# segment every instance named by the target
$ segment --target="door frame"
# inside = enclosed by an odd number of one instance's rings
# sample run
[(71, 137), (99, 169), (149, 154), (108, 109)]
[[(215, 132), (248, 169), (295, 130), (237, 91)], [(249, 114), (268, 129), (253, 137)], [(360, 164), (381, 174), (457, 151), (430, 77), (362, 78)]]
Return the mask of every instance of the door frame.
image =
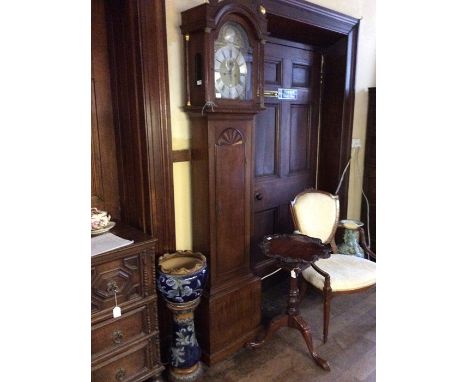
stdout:
[[(333, 54), (343, 56), (344, 60), (338, 68), (341, 76), (340, 81), (327, 81), (326, 64), (325, 60), (325, 73), (323, 81), (323, 91), (327, 90), (330, 96), (322, 98), (321, 110), (328, 110), (328, 115), (321, 115), (321, 120), (319, 128), (319, 153), (317, 167), (317, 188), (334, 194), (341, 175), (347, 164), (351, 154), (351, 147), (353, 124), (355, 89), (355, 81), (359, 19), (319, 6), (304, 0), (261, 0), (267, 16), (277, 16), (288, 20), (290, 27), (294, 30), (294, 24), (305, 24), (322, 33), (335, 33), (339, 38), (339, 44), (332, 43), (324, 47), (325, 56), (328, 48)], [(341, 217), (345, 217), (347, 213), (349, 171), (345, 177), (339, 193)], [(310, 45), (315, 45), (314, 41), (309, 41)], [(333, 118), (328, 117), (332, 112)]]

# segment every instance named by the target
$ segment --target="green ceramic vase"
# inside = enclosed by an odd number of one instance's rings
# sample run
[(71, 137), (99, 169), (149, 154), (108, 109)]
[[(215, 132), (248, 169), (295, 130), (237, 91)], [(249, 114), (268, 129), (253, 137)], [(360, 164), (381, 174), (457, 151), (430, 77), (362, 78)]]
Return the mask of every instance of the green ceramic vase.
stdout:
[(364, 258), (364, 252), (362, 248), (359, 244), (359, 228), (364, 224), (356, 220), (340, 220), (340, 226), (344, 227), (345, 231), (344, 230), (343, 242), (338, 247), (338, 253), (346, 255), (352, 255)]

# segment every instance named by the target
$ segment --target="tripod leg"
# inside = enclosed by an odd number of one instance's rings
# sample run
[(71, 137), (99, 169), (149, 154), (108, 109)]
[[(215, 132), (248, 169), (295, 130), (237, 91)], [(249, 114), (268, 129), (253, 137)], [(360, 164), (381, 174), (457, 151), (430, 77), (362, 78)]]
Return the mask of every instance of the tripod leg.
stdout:
[(284, 326), (288, 326), (288, 315), (284, 314), (276, 317), (271, 320), (263, 337), (263, 338), (257, 340), (246, 344), (244, 346), (250, 349), (255, 349), (262, 346), (265, 342), (268, 339), (279, 329)]
[(319, 366), (325, 370), (330, 371), (330, 367), (327, 361), (319, 357), (317, 353), (314, 350), (311, 332), (310, 326), (308, 324), (301, 316), (297, 315), (298, 316), (292, 316), (291, 315), (289, 325), (299, 330), (302, 334), (308, 348), (309, 352), (314, 360)]

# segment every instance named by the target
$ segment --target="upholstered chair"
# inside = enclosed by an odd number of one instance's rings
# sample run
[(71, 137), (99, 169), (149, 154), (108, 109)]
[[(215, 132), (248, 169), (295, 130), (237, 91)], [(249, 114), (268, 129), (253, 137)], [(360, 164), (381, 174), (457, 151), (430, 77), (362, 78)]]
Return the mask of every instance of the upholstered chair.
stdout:
[(337, 196), (329, 193), (312, 189), (307, 189), (295, 197), (291, 204), (291, 210), (296, 232), (320, 239), (325, 246), (331, 246), (333, 253), (329, 259), (320, 259), (302, 272), (301, 297), (305, 293), (309, 284), (320, 291), (323, 297), (323, 341), (327, 343), (330, 314), (330, 306), (331, 298), (338, 294), (348, 294), (363, 291), (376, 284), (376, 265), (370, 258), (376, 259), (375, 255), (369, 248), (366, 242), (364, 230), (360, 227), (360, 243), (364, 250), (366, 258), (349, 255), (338, 254), (334, 237), (337, 229), (339, 216), (339, 200)]

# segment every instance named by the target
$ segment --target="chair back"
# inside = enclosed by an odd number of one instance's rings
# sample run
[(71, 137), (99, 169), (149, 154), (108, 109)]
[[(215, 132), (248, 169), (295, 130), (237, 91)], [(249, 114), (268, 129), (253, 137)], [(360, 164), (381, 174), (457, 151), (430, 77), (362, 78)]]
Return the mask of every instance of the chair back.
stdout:
[(326, 192), (313, 189), (307, 189), (296, 196), (291, 203), (291, 211), (295, 227), (300, 233), (311, 237), (318, 238), (325, 244), (330, 243), (334, 238), (338, 223), (339, 215), (339, 200), (338, 196)]

